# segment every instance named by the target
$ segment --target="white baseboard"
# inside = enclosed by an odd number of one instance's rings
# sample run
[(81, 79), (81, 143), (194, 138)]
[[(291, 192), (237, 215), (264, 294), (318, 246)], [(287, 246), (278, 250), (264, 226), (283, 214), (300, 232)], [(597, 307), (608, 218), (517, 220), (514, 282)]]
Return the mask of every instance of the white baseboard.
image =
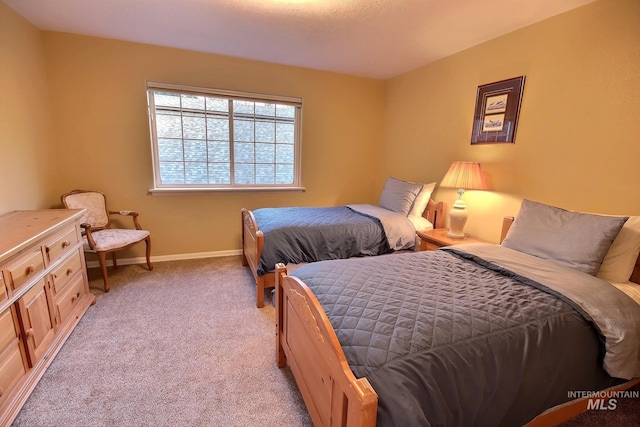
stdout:
[[(181, 254), (158, 256), (151, 256), (151, 262), (158, 262), (180, 260), (206, 258), (232, 256), (243, 254), (241, 249), (236, 250), (232, 250), (208, 252)], [(146, 264), (146, 257), (137, 257), (133, 258), (117, 259), (118, 265)], [(87, 261), (87, 268), (95, 268), (99, 267), (99, 261)], [(108, 255), (107, 262), (108, 267), (114, 265)]]

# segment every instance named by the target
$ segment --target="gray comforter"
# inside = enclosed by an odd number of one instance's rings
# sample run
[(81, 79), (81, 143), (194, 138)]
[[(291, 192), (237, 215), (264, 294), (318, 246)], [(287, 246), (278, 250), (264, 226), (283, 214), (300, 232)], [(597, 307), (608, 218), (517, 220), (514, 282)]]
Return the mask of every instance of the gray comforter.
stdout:
[[(625, 375), (638, 369), (637, 353), (629, 357), (628, 349), (613, 350), (624, 360), (608, 361), (616, 368), (611, 376), (603, 367), (603, 359), (617, 343), (628, 339), (636, 349), (640, 306), (614, 287), (580, 272), (588, 294), (598, 294), (597, 298), (576, 302), (550, 286), (555, 281), (573, 289), (581, 281), (562, 279), (565, 266), (541, 268), (537, 260), (523, 262), (517, 255), (511, 270), (498, 265), (501, 259), (511, 260), (510, 250), (499, 246), (481, 245), (497, 248), (483, 259), (471, 249), (465, 251), (449, 249), (356, 260), (339, 260), (306, 265), (292, 272), (311, 288), (325, 310), (337, 334), (351, 368), (357, 377), (367, 377), (379, 395), (378, 426), (428, 426), (432, 425), (459, 426), (520, 426), (550, 407), (567, 401), (568, 391), (601, 389), (622, 381), (612, 375)], [(598, 308), (589, 314), (588, 307), (599, 299), (614, 301), (617, 309)], [(524, 275), (531, 268), (541, 270), (536, 278), (546, 283), (542, 284)], [(620, 311), (633, 320), (618, 326)], [(574, 289), (567, 293), (581, 294)]]
[(324, 260), (379, 255), (398, 250), (412, 248), (415, 240), (415, 229), (406, 216), (372, 205), (354, 205), (331, 207), (307, 207), (263, 208), (252, 211), (260, 229), (265, 235), (265, 241), (257, 271), (260, 276), (268, 272), (273, 271), (276, 263), (295, 264), (306, 263)]

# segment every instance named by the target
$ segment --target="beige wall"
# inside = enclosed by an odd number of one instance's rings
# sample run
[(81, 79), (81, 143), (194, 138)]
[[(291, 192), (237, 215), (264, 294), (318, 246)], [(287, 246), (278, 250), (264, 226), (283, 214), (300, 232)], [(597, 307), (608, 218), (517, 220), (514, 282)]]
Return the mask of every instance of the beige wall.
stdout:
[[(426, 182), (440, 181), (453, 160), (480, 161), (492, 192), (466, 192), (465, 197), (470, 215), (466, 231), (493, 241), (498, 241), (502, 215), (515, 215), (523, 197), (571, 209), (613, 214), (640, 214), (640, 3), (636, 0), (601, 0), (483, 44), (388, 81), (385, 108), (385, 162), (381, 169), (385, 174), (405, 170), (407, 178)], [(526, 74), (526, 80), (517, 136), (515, 144), (470, 145), (471, 130), (477, 86)], [(434, 197), (451, 205), (455, 198), (455, 190), (441, 188)]]
[[(152, 231), (153, 256), (233, 250), (240, 249), (240, 208), (294, 205), (329, 205), (375, 201), (383, 183), (372, 166), (380, 163), (381, 123), (384, 89), (382, 81), (174, 49), (52, 32), (44, 32), (47, 72), (51, 96), (56, 152), (59, 175), (55, 182), (55, 191), (61, 193), (74, 188), (99, 189), (107, 193), (112, 209), (139, 210), (142, 226)], [(303, 117), (302, 180), (307, 192), (291, 193), (252, 193), (191, 195), (147, 195), (153, 183), (145, 85), (147, 80), (303, 97)]]
[[(465, 196), (471, 215), (466, 231), (497, 241), (501, 216), (516, 214), (522, 196), (572, 209), (612, 213), (640, 214), (640, 137), (640, 3), (635, 0), (602, 0), (489, 42), (385, 82), (285, 66), (111, 40), (39, 31), (0, 2), (0, 107), (0, 153), (2, 157), (0, 213), (11, 210), (56, 207), (61, 193), (74, 188), (95, 188), (107, 192), (112, 208), (139, 210), (143, 225), (153, 233), (153, 256), (163, 256), (239, 249), (240, 245), (239, 208), (292, 205), (330, 205), (352, 202), (376, 202), (386, 175), (424, 182), (440, 181), (453, 159), (481, 161), (492, 192), (468, 192)], [(151, 196), (146, 193), (152, 184), (150, 147), (144, 81), (153, 80), (304, 97), (303, 144), (303, 193), (216, 194), (184, 196)], [(469, 142), (477, 85), (520, 75), (527, 75), (516, 144), (470, 146)], [(441, 188), (434, 197), (452, 204), (455, 191)], [(138, 248), (125, 256), (142, 256)]]
[(50, 113), (44, 61), (42, 33), (0, 1), (0, 214), (17, 209), (36, 209), (44, 207), (55, 200), (51, 192), (51, 177), (55, 175), (54, 165), (51, 161), (52, 141)]

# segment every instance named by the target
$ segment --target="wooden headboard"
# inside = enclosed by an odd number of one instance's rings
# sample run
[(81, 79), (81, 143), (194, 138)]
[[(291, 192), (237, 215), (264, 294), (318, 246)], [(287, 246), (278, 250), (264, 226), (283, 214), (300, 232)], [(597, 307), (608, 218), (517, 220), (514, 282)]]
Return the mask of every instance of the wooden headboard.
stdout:
[[(506, 235), (514, 220), (514, 217), (504, 217), (500, 240), (501, 244)], [(629, 280), (635, 283), (640, 284), (640, 254), (636, 261), (635, 267)]]
[(430, 199), (424, 211), (422, 216), (432, 223), (434, 228), (445, 228), (446, 224), (445, 223), (446, 219), (445, 214), (446, 208), (446, 204), (443, 202), (436, 202), (432, 199)]

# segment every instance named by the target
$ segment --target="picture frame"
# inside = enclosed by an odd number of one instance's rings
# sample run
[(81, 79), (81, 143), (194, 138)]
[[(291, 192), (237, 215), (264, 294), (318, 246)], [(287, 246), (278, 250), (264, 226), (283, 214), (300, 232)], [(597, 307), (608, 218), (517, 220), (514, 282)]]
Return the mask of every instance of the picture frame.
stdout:
[(508, 143), (515, 143), (516, 134), (525, 80), (525, 75), (479, 86), (477, 93), (471, 140), (471, 144)]

